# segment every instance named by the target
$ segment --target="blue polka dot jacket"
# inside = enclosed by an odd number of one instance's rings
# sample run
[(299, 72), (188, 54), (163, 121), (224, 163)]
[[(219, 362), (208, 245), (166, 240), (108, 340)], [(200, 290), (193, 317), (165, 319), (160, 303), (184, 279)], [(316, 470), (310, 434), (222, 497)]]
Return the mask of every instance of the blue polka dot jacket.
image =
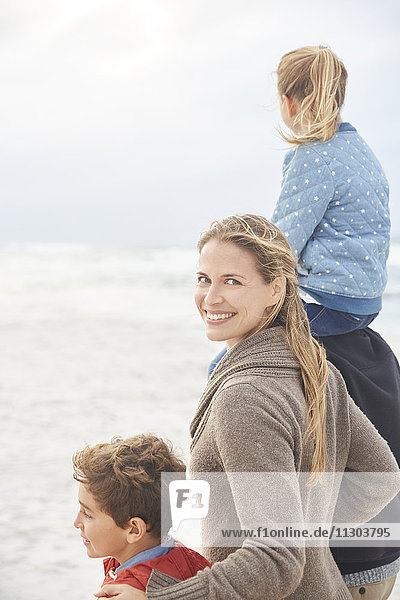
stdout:
[(388, 203), (389, 199), (389, 186), (381, 165), (372, 151), (353, 126), (348, 123), (340, 123), (337, 133), (329, 142), (302, 144), (287, 153), (284, 160), (282, 188), (272, 220), (285, 234), (299, 260), (298, 267), (300, 287), (324, 306), (337, 310), (363, 315), (377, 313), (381, 308), (383, 291), (387, 281), (386, 264), (389, 251), (390, 219)]

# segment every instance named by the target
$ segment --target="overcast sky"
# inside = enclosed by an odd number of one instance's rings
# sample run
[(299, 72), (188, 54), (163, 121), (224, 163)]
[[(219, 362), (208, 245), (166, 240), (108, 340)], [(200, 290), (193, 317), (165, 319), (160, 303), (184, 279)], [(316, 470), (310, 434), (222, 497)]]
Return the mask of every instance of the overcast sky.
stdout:
[(0, 238), (4, 243), (69, 242), (138, 245), (192, 245), (212, 219), (236, 212), (254, 212), (270, 217), (279, 192), (281, 167), (285, 146), (275, 130), (280, 121), (273, 73), (282, 54), (301, 45), (328, 44), (344, 62), (349, 72), (348, 92), (342, 118), (353, 123), (379, 157), (391, 184), (391, 200), (394, 235), (400, 236), (399, 99), (400, 48), (399, 39), (400, 12), (398, 0), (328, 0), (112, 0), (0, 0), (0, 64), (1, 82), (0, 189), (1, 199)]

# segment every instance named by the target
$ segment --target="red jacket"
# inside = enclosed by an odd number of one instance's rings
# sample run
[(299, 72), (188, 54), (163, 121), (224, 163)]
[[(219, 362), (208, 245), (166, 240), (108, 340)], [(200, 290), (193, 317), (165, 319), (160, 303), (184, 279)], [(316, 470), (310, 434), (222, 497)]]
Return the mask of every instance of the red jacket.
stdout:
[(113, 573), (120, 565), (117, 560), (111, 557), (104, 560), (105, 578), (103, 584), (127, 584), (142, 591), (146, 591), (146, 587), (152, 571), (154, 569), (181, 580), (187, 579), (195, 575), (198, 571), (211, 566), (211, 565), (205, 558), (195, 551), (175, 542), (175, 545), (168, 553), (153, 559), (139, 563), (130, 568), (126, 568), (116, 574)]

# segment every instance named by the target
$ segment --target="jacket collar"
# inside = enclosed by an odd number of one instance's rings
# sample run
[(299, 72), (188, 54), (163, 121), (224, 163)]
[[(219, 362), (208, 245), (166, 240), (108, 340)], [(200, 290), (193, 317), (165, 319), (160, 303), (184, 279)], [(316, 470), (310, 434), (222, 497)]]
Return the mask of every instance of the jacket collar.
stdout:
[(356, 128), (355, 128), (348, 122), (342, 122), (339, 124), (338, 131), (339, 132), (347, 132), (349, 131), (356, 132)]

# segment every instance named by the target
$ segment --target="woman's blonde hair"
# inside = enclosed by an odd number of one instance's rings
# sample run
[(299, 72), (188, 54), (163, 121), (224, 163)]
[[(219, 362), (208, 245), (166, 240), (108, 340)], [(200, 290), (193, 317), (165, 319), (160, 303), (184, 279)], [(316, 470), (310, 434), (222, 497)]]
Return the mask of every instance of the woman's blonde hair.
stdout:
[(247, 214), (242, 216), (234, 215), (212, 223), (209, 230), (201, 235), (198, 246), (200, 253), (208, 241), (215, 238), (219, 241), (233, 243), (251, 252), (256, 259), (257, 269), (267, 284), (272, 283), (279, 276), (283, 281), (282, 294), (279, 301), (266, 316), (264, 321), (257, 329), (250, 332), (247, 337), (272, 325), (282, 325), (285, 329), (289, 345), (300, 364), (306, 402), (308, 409), (308, 425), (306, 434), (312, 436), (314, 441), (314, 451), (312, 461), (312, 472), (311, 483), (316, 483), (319, 479), (318, 473), (324, 472), (327, 459), (326, 424), (326, 385), (328, 373), (325, 350), (312, 338), (307, 316), (297, 290), (296, 261), (286, 237), (278, 228), (261, 216)]
[(347, 72), (343, 64), (329, 48), (324, 46), (305, 46), (287, 53), (282, 57), (277, 70), (277, 84), (280, 97), (285, 96), (298, 102), (300, 106), (300, 110), (294, 121), (294, 125), (299, 125), (306, 133), (300, 136), (287, 136), (280, 130), (281, 136), (288, 142), (296, 145), (317, 140), (325, 142), (331, 139), (337, 131), (337, 124), (340, 117), (340, 111), (344, 101), (347, 78)]

